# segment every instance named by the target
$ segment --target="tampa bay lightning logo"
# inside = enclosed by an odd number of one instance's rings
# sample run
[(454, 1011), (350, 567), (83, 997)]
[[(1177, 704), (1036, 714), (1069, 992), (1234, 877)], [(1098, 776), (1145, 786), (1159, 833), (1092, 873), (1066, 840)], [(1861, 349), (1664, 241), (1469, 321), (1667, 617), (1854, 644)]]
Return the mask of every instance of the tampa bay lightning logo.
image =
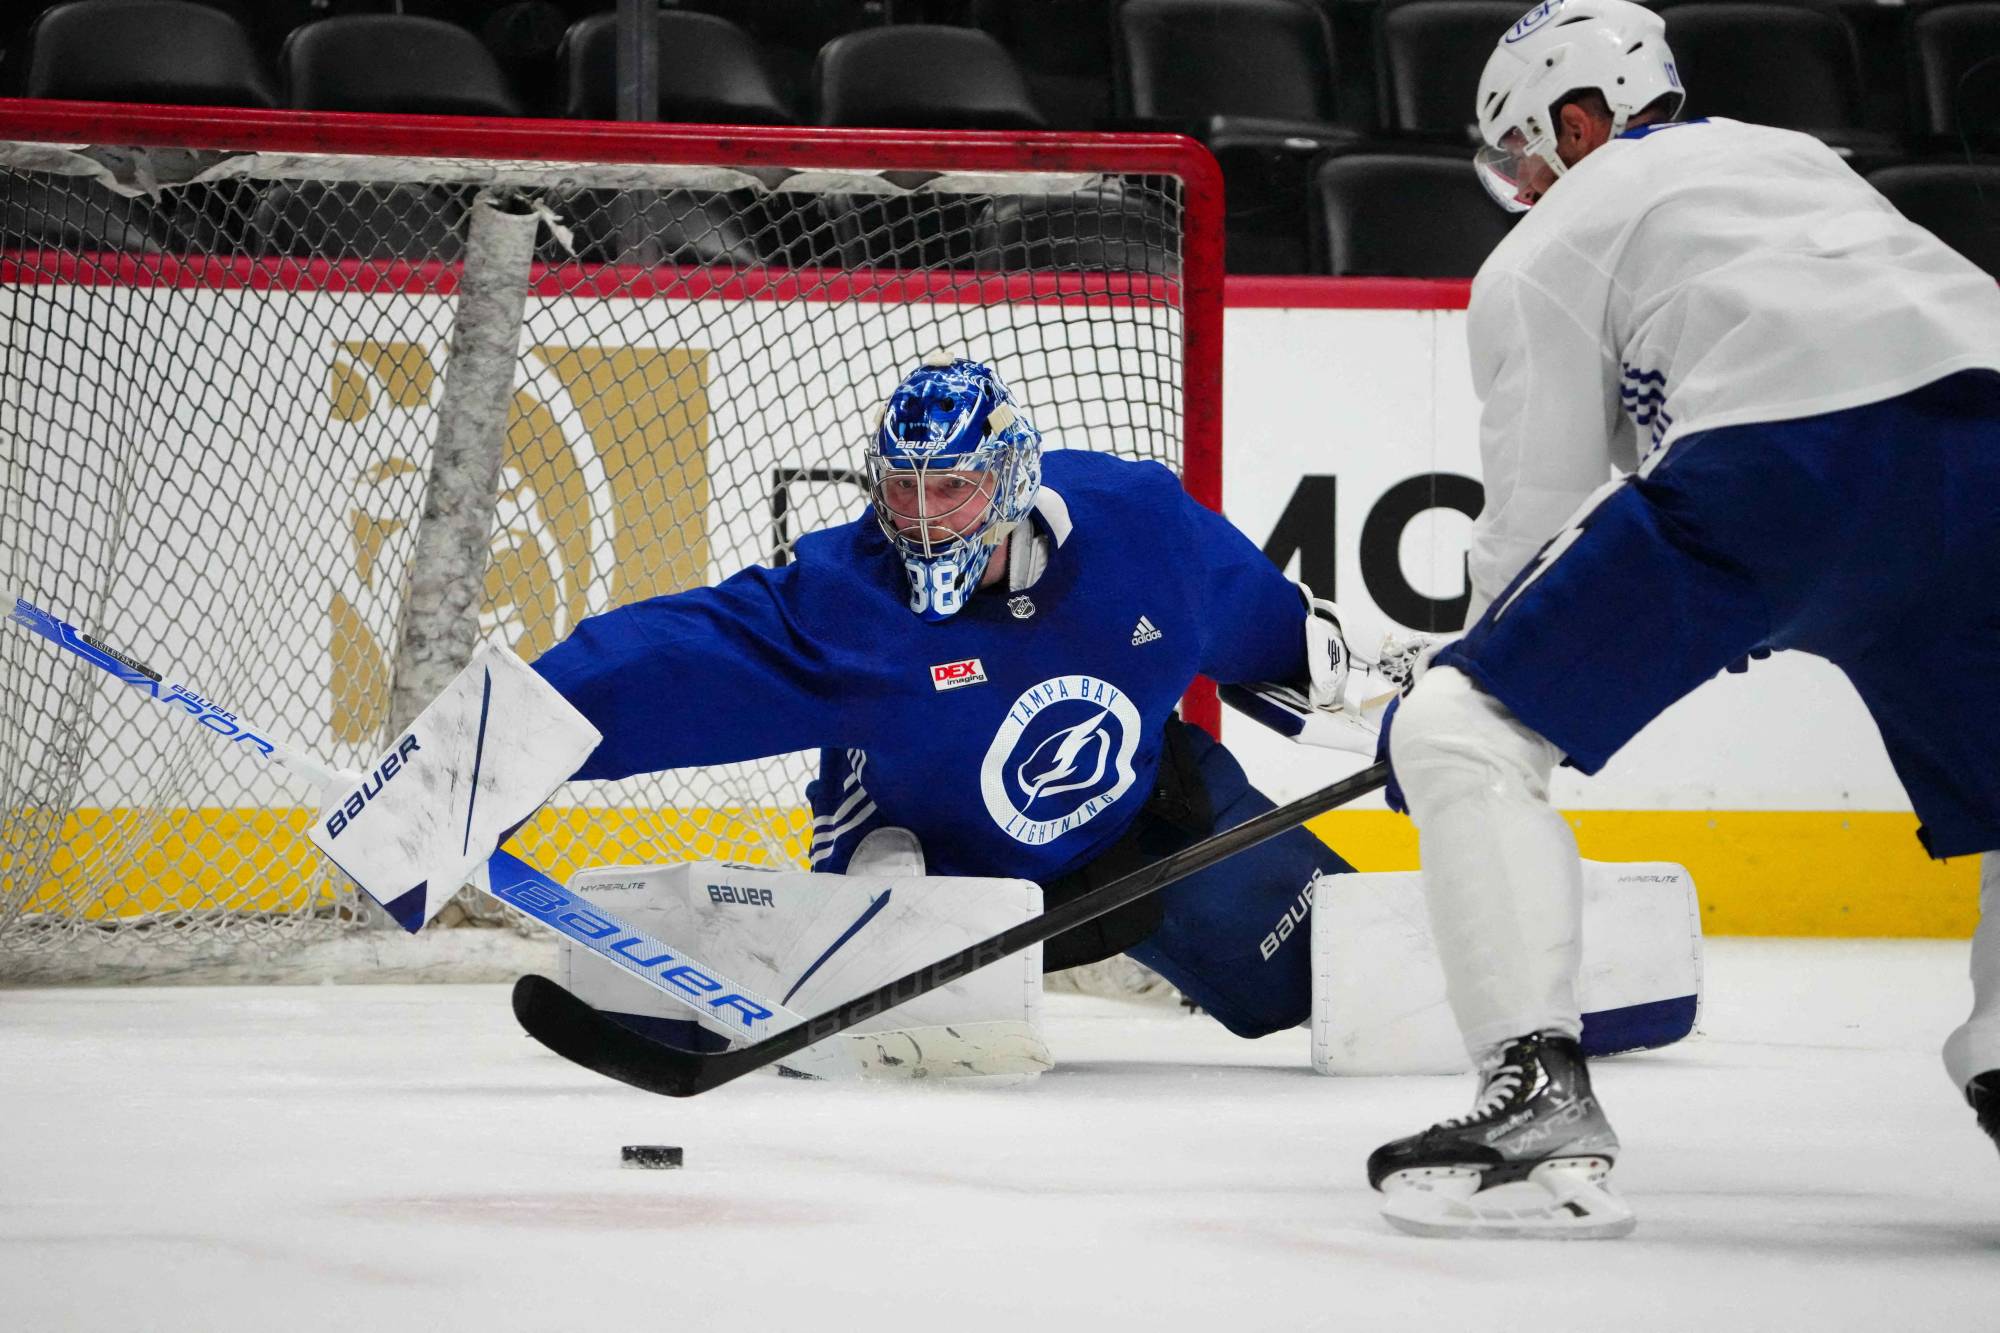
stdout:
[(983, 797), (990, 816), (1010, 837), (1027, 844), (1043, 844), (1087, 823), (1125, 794), (1134, 781), (1133, 762), (1141, 727), (1137, 709), (1122, 690), (1092, 675), (1055, 676), (1024, 691), (1010, 708), (986, 754), (981, 775)]

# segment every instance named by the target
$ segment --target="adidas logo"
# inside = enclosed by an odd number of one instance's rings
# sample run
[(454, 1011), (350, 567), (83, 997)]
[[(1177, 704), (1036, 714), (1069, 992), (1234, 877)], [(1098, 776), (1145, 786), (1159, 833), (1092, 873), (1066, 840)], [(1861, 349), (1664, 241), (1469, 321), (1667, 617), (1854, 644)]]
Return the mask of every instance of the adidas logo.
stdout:
[(1163, 633), (1153, 625), (1149, 618), (1142, 615), (1137, 623), (1131, 638), (1131, 645), (1137, 646), (1152, 642), (1163, 637)]

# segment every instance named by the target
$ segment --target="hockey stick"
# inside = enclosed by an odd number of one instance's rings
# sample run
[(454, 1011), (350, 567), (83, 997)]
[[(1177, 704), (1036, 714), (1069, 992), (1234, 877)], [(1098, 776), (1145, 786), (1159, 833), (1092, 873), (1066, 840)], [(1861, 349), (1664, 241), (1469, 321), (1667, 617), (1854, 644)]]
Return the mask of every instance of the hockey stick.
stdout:
[(1133, 902), (1386, 784), (1389, 765), (1379, 762), (1336, 783), (1230, 828), (839, 1006), (829, 1012), (737, 1049), (704, 1055), (653, 1042), (587, 1005), (554, 981), (533, 974), (518, 980), (513, 992), (513, 1010), (524, 1029), (552, 1051), (580, 1065), (643, 1090), (675, 1097), (698, 1095), (819, 1042), (892, 1007), (940, 987), (996, 961)]
[[(496, 849), (475, 874), (473, 886), (547, 929), (595, 953), (690, 1009), (703, 1025), (735, 1040), (753, 1039), (775, 1020), (801, 1021), (798, 1015), (730, 981), (710, 968), (629, 925), (599, 905), (575, 895), (552, 878), (504, 850)], [(351, 784), (351, 777), (277, 741), (186, 685), (166, 681), (159, 672), (19, 597), (8, 618), (192, 718), (204, 727), (314, 783), (321, 790)]]

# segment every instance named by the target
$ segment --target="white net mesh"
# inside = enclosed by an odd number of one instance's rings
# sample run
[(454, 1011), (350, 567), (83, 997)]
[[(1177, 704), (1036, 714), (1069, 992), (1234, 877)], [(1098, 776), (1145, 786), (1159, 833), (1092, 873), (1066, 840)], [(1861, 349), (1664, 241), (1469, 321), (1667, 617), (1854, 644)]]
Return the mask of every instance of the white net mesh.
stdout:
[[(797, 534), (859, 514), (858, 450), (875, 407), (922, 354), (944, 347), (996, 364), (1052, 444), (1181, 462), (1185, 327), (1181, 180), (1121, 171), (1113, 144), (1099, 169), (956, 176), (948, 140), (928, 173), (731, 165), (725, 152), (692, 166), (167, 149), (114, 140), (83, 148), (0, 143), (1, 597), (24, 596), (333, 765), (365, 767), (387, 738), (389, 693), (453, 340), (469, 200), (482, 188), (544, 212), (519, 333), (479, 632), (532, 660), (588, 614), (785, 559)], [(95, 976), (102, 948), (266, 954), (350, 928), (362, 914), (303, 837), (311, 794), (149, 699), (11, 627), (0, 635), (0, 980)], [(588, 865), (712, 857), (755, 863), (800, 862), (811, 755), (569, 788), (514, 841), (517, 851), (560, 875)]]

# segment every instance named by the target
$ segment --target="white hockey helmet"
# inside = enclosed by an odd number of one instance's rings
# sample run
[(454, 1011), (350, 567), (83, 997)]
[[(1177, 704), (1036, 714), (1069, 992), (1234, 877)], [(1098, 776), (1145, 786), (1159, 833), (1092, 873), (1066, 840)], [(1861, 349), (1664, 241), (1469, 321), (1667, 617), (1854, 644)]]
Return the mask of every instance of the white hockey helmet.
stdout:
[(1685, 96), (1660, 15), (1628, 0), (1544, 0), (1520, 18), (1501, 39), (1483, 70), (1476, 97), (1477, 122), (1484, 144), (1475, 161), (1481, 180), (1496, 199), (1511, 211), (1525, 211), (1531, 203), (1521, 199), (1521, 165), (1529, 158), (1539, 159), (1559, 177), (1567, 170), (1556, 150), (1558, 126), (1552, 109), (1568, 94), (1591, 89), (1602, 95), (1613, 116), (1612, 135), (1622, 134), (1630, 117), (1663, 96), (1674, 96), (1674, 115)]

